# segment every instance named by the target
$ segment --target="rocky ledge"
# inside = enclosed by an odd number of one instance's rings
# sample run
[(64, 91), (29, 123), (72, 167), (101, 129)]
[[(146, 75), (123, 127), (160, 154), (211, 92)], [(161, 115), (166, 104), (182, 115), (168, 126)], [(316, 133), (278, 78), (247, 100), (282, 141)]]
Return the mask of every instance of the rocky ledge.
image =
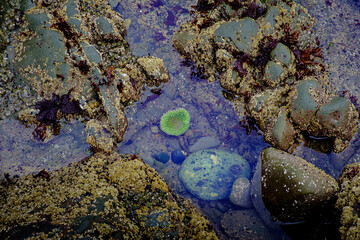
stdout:
[(255, 120), (257, 124), (264, 133), (265, 140), (273, 146), (283, 150), (291, 152), (308, 136), (325, 138), (330, 141), (334, 152), (338, 153), (344, 150), (358, 128), (358, 113), (350, 100), (346, 98), (339, 97), (330, 85), (329, 76), (319, 46), (319, 41), (310, 33), (315, 21), (304, 8), (292, 1), (210, 1), (204, 0), (198, 2), (194, 16), (194, 20), (182, 25), (180, 29), (174, 36), (174, 47), (188, 60), (193, 61), (203, 77), (211, 81), (219, 80), (220, 84), (227, 92), (227, 96), (234, 100), (241, 116), (245, 113)]
[(3, 210), (0, 214), (0, 238), (21, 239), (30, 237), (47, 239), (82, 238), (149, 239), (217, 239), (212, 226), (190, 202), (181, 198), (172, 192), (169, 187), (153, 168), (147, 165), (135, 155), (103, 154), (98, 153), (91, 157), (57, 171), (51, 172), (42, 171), (38, 174), (4, 180), (0, 184), (0, 205)]

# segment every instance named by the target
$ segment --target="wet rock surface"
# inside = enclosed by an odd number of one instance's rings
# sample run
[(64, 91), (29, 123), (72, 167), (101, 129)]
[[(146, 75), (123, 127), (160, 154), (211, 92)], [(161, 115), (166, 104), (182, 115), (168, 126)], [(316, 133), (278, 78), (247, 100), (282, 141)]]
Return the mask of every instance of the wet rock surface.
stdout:
[(270, 234), (269, 230), (265, 227), (255, 211), (253, 210), (230, 210), (224, 214), (221, 220), (221, 224), (225, 231), (227, 235), (233, 239), (245, 240), (248, 239), (276, 239), (274, 238), (269, 238)]
[(57, 171), (49, 172), (43, 171), (36, 175), (29, 175), (24, 177), (2, 180), (0, 188), (0, 205), (3, 210), (0, 214), (0, 238), (12, 238), (17, 239), (30, 237), (53, 238), (104, 238), (139, 239), (143, 238), (156, 239), (182, 238), (187, 239), (218, 239), (207, 220), (190, 203), (174, 194), (157, 172), (135, 156), (114, 154), (97, 154)]
[[(142, 99), (144, 104), (140, 103), (124, 109), (129, 123), (127, 135), (118, 150), (124, 153), (129, 152), (141, 155), (148, 164), (155, 167), (173, 189), (187, 197), (210, 218), (213, 223), (217, 223), (229, 209), (240, 209), (227, 200), (207, 201), (198, 199), (188, 192), (178, 178), (179, 165), (174, 165), (172, 159), (165, 164), (154, 159), (155, 153), (164, 152), (170, 155), (174, 150), (179, 149), (183, 152), (184, 156), (188, 155), (190, 147), (200, 139), (208, 136), (220, 138), (221, 144), (215, 148), (231, 151), (235, 149), (253, 166), (259, 159), (259, 154), (262, 148), (266, 146), (262, 140), (262, 136), (246, 136), (248, 130), (244, 131), (238, 125), (239, 117), (234, 114), (230, 102), (224, 101), (218, 82), (214, 82), (211, 86), (193, 75), (187, 76), (190, 68), (181, 64), (178, 54), (172, 48), (172, 34), (188, 17), (196, 1), (178, 1), (127, 0), (121, 1), (113, 0), (113, 7), (120, 11), (125, 20), (128, 34), (127, 39), (131, 45), (132, 53), (138, 56), (153, 55), (163, 58), (167, 68), (172, 70), (172, 81), (162, 86), (160, 96), (149, 91)], [(352, 14), (342, 12), (348, 2), (334, 1), (330, 5), (328, 1), (313, 1), (303, 0), (302, 3), (312, 12), (319, 15), (330, 25), (336, 25), (325, 30), (322, 25), (317, 24), (317, 31), (322, 33), (325, 38), (320, 38), (324, 52), (330, 52), (327, 61), (338, 63), (339, 70), (332, 70), (337, 78), (332, 80), (337, 90), (348, 90), (347, 97), (358, 94), (355, 89), (359, 88), (356, 83), (357, 67), (357, 48), (353, 49), (349, 43), (357, 44), (356, 37), (357, 26), (356, 19), (356, 8), (352, 10)], [(352, 154), (358, 155), (358, 141), (353, 139), (351, 145), (340, 154), (323, 154), (332, 152), (333, 139), (322, 139), (313, 143), (308, 141), (296, 149), (294, 153), (321, 168), (331, 175), (336, 177), (344, 164), (358, 160)], [(161, 114), (175, 107), (190, 107), (189, 111), (192, 116), (189, 131), (180, 138), (165, 136), (159, 129), (159, 121)], [(291, 128), (293, 123), (286, 111), (278, 114), (281, 121), (271, 126), (277, 129), (290, 129), (287, 134), (269, 134), (268, 136), (278, 139), (280, 146), (290, 146), (287, 135), (295, 135)], [(57, 137), (50, 138), (54, 130), (47, 128), (49, 139), (44, 141), (44, 146), (39, 142), (35, 143), (42, 149), (33, 153), (31, 148), (25, 148), (23, 152), (29, 167), (35, 165), (40, 166), (44, 156), (42, 151)], [(231, 215), (227, 220), (228, 226), (216, 226), (217, 236), (226, 239), (232, 239), (241, 238), (241, 234), (236, 234), (239, 229), (233, 225), (239, 215)], [(288, 65), (272, 58), (266, 66), (266, 75), (271, 78), (273, 73), (279, 74), (278, 80), (283, 77), (284, 70)], [(57, 147), (65, 153), (70, 153), (69, 149), (73, 149), (74, 141), (79, 142), (75, 134), (71, 144), (67, 144), (67, 138), (61, 138), (54, 147), (52, 154), (63, 162), (65, 156), (56, 152)], [(18, 146), (25, 143), (8, 138), (4, 141), (0, 141), (1, 146), (9, 145), (14, 148), (2, 150), (3, 155), (10, 159), (12, 155), (22, 158), (18, 151), (14, 151)], [(315, 225), (311, 223), (299, 232), (308, 234), (304, 237), (296, 232), (288, 236), (295, 239), (323, 239), (312, 232)], [(102, 107), (101, 99), (94, 98), (89, 105), (94, 109), (92, 116), (97, 117), (98, 111), (102, 112), (101, 120), (107, 117)], [(6, 96), (2, 100), (0, 109), (9, 95), (9, 102), (23, 95), (21, 91), (14, 91), (16, 94), (4, 95), (0, 87), (0, 96)], [(111, 27), (106, 24), (106, 17), (100, 17), (95, 23), (102, 26), (105, 34), (111, 32)], [(99, 62), (99, 55), (93, 51), (89, 45), (84, 44), (84, 51), (88, 52), (94, 62)], [(2, 165), (1, 170), (16, 167), (23, 173), (20, 165), (16, 165), (18, 160), (12, 159), (12, 165)], [(338, 239), (326, 229), (328, 239)], [(226, 50), (217, 52), (226, 61)], [(32, 114), (27, 114), (29, 122), (37, 117)], [(227, 228), (232, 228), (228, 235), (222, 235)], [(277, 83), (273, 78), (266, 83), (272, 84)], [(258, 220), (252, 227), (263, 225)], [(327, 43), (329, 34), (335, 38)], [(12, 108), (5, 108), (7, 112), (15, 112)], [(286, 239), (286, 235), (275, 239)], [(333, 232), (337, 231), (337, 227), (332, 227)], [(200, 71), (193, 73), (202, 76)], [(33, 173), (40, 171), (32, 168)], [(346, 24), (352, 24), (349, 30)], [(242, 107), (238, 105), (239, 110), (244, 111)], [(257, 214), (262, 214), (257, 207)], [(133, 111), (136, 116), (128, 114)], [(348, 29), (351, 33), (343, 33)], [(260, 197), (252, 197), (254, 201)], [(315, 151), (308, 148), (312, 146)], [(15, 175), (9, 170), (11, 176)], [(290, 62), (295, 60), (290, 57)], [(328, 221), (324, 222), (329, 227)], [(295, 227), (300, 224), (290, 225)]]
[(322, 208), (334, 198), (339, 188), (337, 181), (320, 169), (303, 159), (292, 155), (283, 151), (273, 148), (267, 148), (261, 152), (261, 190), (264, 203), (266, 207), (274, 217), (283, 222), (295, 222), (302, 221), (310, 217), (315, 211), (319, 211)]
[(174, 46), (185, 58), (194, 62), (203, 76), (210, 81), (219, 80), (222, 87), (233, 94), (239, 109), (246, 109), (248, 115), (255, 119), (257, 124), (264, 133), (264, 139), (275, 147), (291, 152), (304, 140), (304, 136), (326, 137), (331, 140), (334, 152), (341, 152), (346, 148), (357, 129), (358, 113), (350, 100), (336, 95), (330, 86), (330, 81), (318, 42), (311, 31), (315, 23), (305, 8), (293, 2), (274, 1), (265, 4), (260, 1), (250, 1), (238, 3), (228, 2), (215, 3), (203, 1), (196, 6), (195, 19), (181, 26), (180, 30), (174, 35)]
[[(8, 59), (6, 67), (14, 73), (12, 81), (26, 85), (37, 95), (44, 99), (53, 99), (56, 94), (61, 100), (65, 96), (71, 96), (71, 100), (78, 103), (78, 110), (70, 112), (100, 119), (110, 126), (111, 135), (115, 142), (121, 142), (127, 127), (127, 121), (124, 111), (124, 107), (138, 100), (145, 84), (152, 87), (169, 80), (169, 75), (161, 59), (154, 57), (137, 57), (132, 55), (126, 40), (126, 29), (122, 17), (105, 1), (78, 1), (74, 0), (46, 2), (40, 1), (34, 3), (30, 0), (23, 2), (22, 9), (23, 19), (16, 29), (7, 32), (9, 39), (6, 49), (2, 52)], [(51, 113), (53, 114), (52, 121), (56, 121), (58, 109), (54, 108)], [(36, 119), (41, 123), (50, 124), (39, 117), (41, 110)], [(41, 139), (46, 135), (42, 134)], [(71, 113), (66, 111), (62, 113)]]

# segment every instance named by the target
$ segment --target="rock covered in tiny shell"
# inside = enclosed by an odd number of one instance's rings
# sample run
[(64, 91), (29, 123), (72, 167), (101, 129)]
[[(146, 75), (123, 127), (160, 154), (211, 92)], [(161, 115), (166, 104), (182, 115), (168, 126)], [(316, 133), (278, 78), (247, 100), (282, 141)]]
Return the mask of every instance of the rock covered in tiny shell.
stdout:
[[(328, 137), (331, 141), (334, 152), (339, 153), (345, 149), (358, 128), (357, 124), (359, 117), (354, 105), (346, 98), (338, 97), (330, 85), (329, 75), (317, 40), (312, 32), (315, 22), (306, 9), (293, 1), (209, 1), (199, 1), (194, 14), (194, 20), (182, 25), (179, 31), (174, 34), (174, 47), (187, 59), (194, 61), (202, 75), (210, 81), (219, 80), (222, 87), (233, 94), (235, 104), (242, 114), (244, 107), (249, 115), (256, 120), (257, 124), (264, 133), (265, 140), (273, 146), (289, 152), (293, 151), (304, 139), (306, 135), (317, 137)], [(316, 104), (311, 111), (300, 108), (308, 106), (306, 102), (312, 99), (316, 100)], [(314, 81), (316, 86), (305, 89), (305, 81)], [(298, 102), (299, 98), (304, 99), (305, 103), (295, 107), (294, 102)], [(312, 123), (301, 124), (300, 119), (306, 119)]]
[(272, 215), (282, 222), (297, 222), (305, 220), (307, 218), (330, 202), (334, 197), (339, 188), (337, 181), (332, 177), (314, 165), (301, 158), (271, 147), (262, 151), (261, 156), (261, 186), (262, 198), (266, 207)]
[(336, 203), (336, 207), (341, 211), (340, 222), (341, 225), (339, 229), (341, 235), (341, 239), (353, 240), (358, 239), (360, 232), (360, 226), (357, 224), (360, 220), (360, 208), (359, 210), (360, 202), (360, 163), (353, 163), (345, 166), (339, 178), (340, 190), (338, 194), (338, 198)]
[(166, 239), (170, 237), (176, 239), (218, 239), (210, 224), (190, 202), (181, 198), (173, 193), (165, 182), (154, 169), (145, 164), (142, 160), (132, 155), (97, 153), (91, 157), (53, 172), (42, 171), (42, 174), (32, 175), (4, 180), (0, 186), (0, 205), (2, 210), (0, 214), (0, 235), (15, 239), (41, 237), (47, 239), (70, 238), (68, 239), (83, 238), (155, 239)]
[(114, 143), (109, 130), (109, 126), (106, 125), (95, 119), (92, 119), (86, 123), (86, 131), (87, 135), (86, 140), (88, 144), (92, 147), (94, 151), (98, 151), (111, 152), (114, 150)]

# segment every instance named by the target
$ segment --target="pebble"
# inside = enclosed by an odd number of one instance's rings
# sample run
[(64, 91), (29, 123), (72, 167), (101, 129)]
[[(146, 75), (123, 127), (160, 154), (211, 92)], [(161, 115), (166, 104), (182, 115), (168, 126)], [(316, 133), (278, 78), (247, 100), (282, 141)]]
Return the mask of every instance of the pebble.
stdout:
[(147, 154), (145, 155), (139, 154), (139, 156), (142, 160), (143, 159), (144, 162), (150, 166), (154, 166), (155, 161), (153, 157)]
[(250, 196), (250, 182), (247, 178), (243, 177), (238, 177), (235, 181), (232, 187), (232, 191), (229, 197), (229, 200), (234, 204), (244, 208), (248, 208), (252, 207), (252, 204)]
[(238, 154), (225, 151), (208, 149), (196, 152), (189, 155), (182, 164), (179, 173), (180, 180), (181, 180), (188, 191), (195, 196), (203, 200), (219, 200), (228, 198), (231, 192), (233, 184), (238, 177), (242, 176), (248, 178), (251, 176), (251, 170), (248, 162), (239, 155)]
[(186, 157), (183, 151), (182, 151), (178, 149), (171, 152), (171, 158), (172, 162), (174, 162), (176, 164), (180, 164), (184, 161)]
[(207, 136), (199, 139), (196, 143), (192, 145), (189, 149), (190, 152), (195, 152), (206, 149), (212, 148), (217, 146), (221, 143), (219, 139), (214, 137)]
[(155, 160), (156, 160), (162, 163), (167, 163), (169, 161), (170, 157), (167, 153), (163, 152), (158, 152), (160, 153), (156, 153), (154, 156)]
[(152, 133), (156, 134), (159, 133), (159, 129), (158, 126), (151, 126), (150, 128)]

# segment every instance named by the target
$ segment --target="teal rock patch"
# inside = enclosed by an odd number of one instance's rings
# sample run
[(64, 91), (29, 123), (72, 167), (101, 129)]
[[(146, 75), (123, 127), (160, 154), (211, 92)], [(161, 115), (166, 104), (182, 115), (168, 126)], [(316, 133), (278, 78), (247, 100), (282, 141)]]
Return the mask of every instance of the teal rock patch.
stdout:
[(234, 21), (223, 23), (215, 30), (214, 34), (214, 38), (216, 42), (221, 43), (227, 42), (230, 44), (234, 44), (238, 50), (242, 51), (250, 55), (255, 49), (254, 44), (257, 36), (259, 32), (259, 24), (254, 20), (250, 18), (245, 18), (238, 21)]
[(269, 61), (267, 65), (265, 67), (265, 77), (267, 84), (271, 86), (275, 86), (279, 81), (278, 80), (280, 76), (283, 72), (284, 71), (283, 67), (279, 64), (273, 61)]
[(281, 43), (280, 43), (272, 50), (271, 54), (270, 54), (273, 59), (282, 63), (289, 67), (292, 63), (293, 59), (290, 49), (285, 45)]
[(231, 192), (232, 186), (236, 179), (241, 176), (248, 178), (251, 176), (251, 170), (248, 162), (238, 154), (219, 150), (203, 150), (194, 153), (188, 156), (183, 163), (179, 172), (179, 176), (188, 191), (197, 197), (204, 200), (218, 200), (228, 198)]
[(322, 105), (317, 113), (318, 118), (320, 123), (327, 129), (333, 129), (335, 134), (342, 135), (350, 140), (353, 134), (349, 130), (348, 125), (351, 121), (349, 112), (351, 112), (352, 106), (350, 100), (342, 97), (333, 97), (329, 103)]
[(299, 126), (301, 130), (306, 130), (310, 124), (313, 120), (318, 109), (320, 105), (318, 96), (324, 95), (324, 91), (316, 80), (310, 79), (311, 80), (306, 80), (299, 83), (296, 88), (296, 95), (291, 102), (290, 106), (291, 112), (291, 117), (295, 123)]
[(269, 131), (265, 132), (265, 139), (272, 143), (273, 142), (275, 142), (274, 146), (275, 145), (282, 150), (286, 151), (287, 150), (293, 145), (296, 134), (296, 132), (293, 126), (287, 116), (286, 111), (281, 111), (283, 112), (280, 112), (277, 120), (275, 121), (274, 126), (270, 127), (269, 126)]

